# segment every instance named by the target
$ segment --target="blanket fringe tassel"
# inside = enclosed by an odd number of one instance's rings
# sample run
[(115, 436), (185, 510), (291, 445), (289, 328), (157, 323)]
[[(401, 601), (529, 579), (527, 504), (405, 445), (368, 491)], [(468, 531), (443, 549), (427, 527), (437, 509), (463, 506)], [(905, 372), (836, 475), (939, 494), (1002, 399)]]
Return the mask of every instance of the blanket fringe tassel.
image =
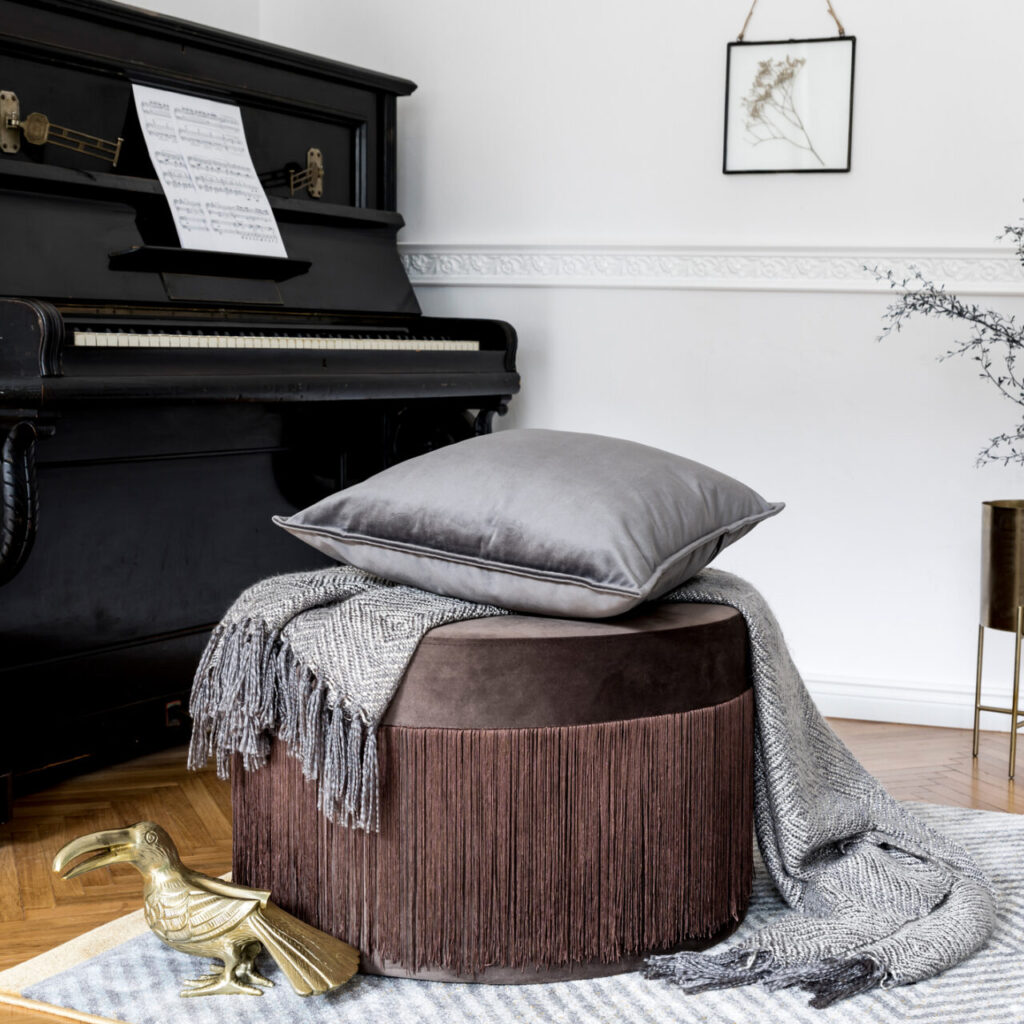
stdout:
[(767, 950), (753, 950), (740, 947), (718, 954), (710, 954), (686, 952), (649, 958), (644, 974), (646, 978), (666, 980), (678, 985), (690, 995), (711, 990), (738, 987), (759, 982), (771, 991), (797, 986), (811, 993), (810, 1007), (822, 1009), (842, 1000), (877, 987), (885, 980), (887, 972), (876, 958), (861, 954), (848, 957), (828, 958), (814, 963), (788, 966), (776, 965), (776, 958)]
[(187, 766), (195, 771), (214, 758), (219, 778), (228, 778), (233, 757), (239, 755), (246, 771), (255, 771), (267, 763), (273, 734), (282, 739), (302, 765), (304, 777), (318, 783), (318, 807), (325, 817), (345, 826), (376, 831), (379, 826), (379, 768), (375, 730), (342, 704), (329, 705), (326, 688), (309, 668), (299, 663), (279, 634), (259, 622), (245, 621), (225, 630), (220, 626), (213, 634), (197, 670), (189, 707), (194, 724)]

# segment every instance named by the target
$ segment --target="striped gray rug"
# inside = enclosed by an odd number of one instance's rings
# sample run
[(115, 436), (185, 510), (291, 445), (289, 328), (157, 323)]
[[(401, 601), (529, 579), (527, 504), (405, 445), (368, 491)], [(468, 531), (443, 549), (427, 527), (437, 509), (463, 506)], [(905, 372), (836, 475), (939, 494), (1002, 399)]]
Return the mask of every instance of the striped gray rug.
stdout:
[[(197, 975), (198, 962), (165, 948), (149, 933), (128, 941), (79, 965), (18, 990), (24, 997), (134, 1024), (319, 1024), (353, 1021), (363, 1024), (507, 1024), (514, 1022), (689, 1024), (888, 1024), (913, 1021), (922, 1024), (1024, 1024), (1024, 816), (913, 804), (920, 818), (969, 850), (997, 888), (998, 926), (988, 947), (964, 964), (925, 982), (888, 991), (876, 990), (819, 1012), (806, 1006), (806, 995), (789, 990), (772, 994), (754, 986), (688, 996), (664, 982), (643, 980), (637, 973), (587, 981), (521, 986), (454, 985), (359, 976), (342, 989), (324, 998), (300, 1000), (284, 981), (261, 998), (230, 997), (190, 1000), (179, 999), (180, 980)], [(751, 907), (744, 925), (725, 945), (742, 942), (744, 934), (786, 911), (759, 861)], [(274, 979), (275, 966), (268, 962), (266, 973)]]

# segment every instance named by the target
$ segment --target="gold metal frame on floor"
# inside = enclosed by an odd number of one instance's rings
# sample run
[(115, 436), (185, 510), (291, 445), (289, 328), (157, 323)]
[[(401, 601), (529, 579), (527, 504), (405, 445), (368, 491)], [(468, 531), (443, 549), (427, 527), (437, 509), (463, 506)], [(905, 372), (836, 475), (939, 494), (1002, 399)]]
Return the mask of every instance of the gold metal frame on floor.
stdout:
[(979, 625), (975, 703), (973, 734), (973, 757), (978, 757), (979, 747), (980, 712), (1007, 714), (1011, 715), (1009, 766), (1008, 777), (1014, 779), (1018, 729), (1024, 724), (1024, 712), (1019, 707), (1019, 698), (1022, 638), (1024, 638), (1024, 606), (1018, 606), (1016, 616), (1014, 673), (1013, 679), (1012, 703), (1010, 708), (993, 707), (981, 704), (982, 669), (983, 660), (984, 624)]

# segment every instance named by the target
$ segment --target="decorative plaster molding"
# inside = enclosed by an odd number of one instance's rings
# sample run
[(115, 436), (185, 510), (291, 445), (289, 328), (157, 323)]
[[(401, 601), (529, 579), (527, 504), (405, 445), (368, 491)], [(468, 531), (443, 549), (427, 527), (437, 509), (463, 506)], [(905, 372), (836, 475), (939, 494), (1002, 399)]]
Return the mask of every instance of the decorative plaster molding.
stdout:
[(864, 266), (893, 267), (902, 277), (915, 265), (928, 278), (962, 293), (1024, 295), (1024, 272), (1009, 248), (817, 248), (675, 247), (571, 247), (470, 245), (462, 246), (402, 244), (400, 248), (404, 265), (414, 285), (529, 287), (659, 288), (698, 290), (765, 290), (847, 292), (885, 292), (889, 287), (876, 281)]

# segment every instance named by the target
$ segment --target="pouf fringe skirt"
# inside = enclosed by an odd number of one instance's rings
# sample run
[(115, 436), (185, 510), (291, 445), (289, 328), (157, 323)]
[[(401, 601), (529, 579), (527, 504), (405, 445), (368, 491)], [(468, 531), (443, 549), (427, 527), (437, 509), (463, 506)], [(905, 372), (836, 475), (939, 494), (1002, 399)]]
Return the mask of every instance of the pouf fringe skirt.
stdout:
[(301, 765), (276, 742), (269, 766), (250, 775), (234, 766), (235, 880), (272, 891), (275, 903), (361, 949), (364, 970), (435, 979), (516, 982), (545, 981), (632, 969), (649, 953), (708, 946), (733, 929), (744, 915), (751, 891), (752, 853), (751, 822), (753, 702), (750, 689), (729, 701), (681, 713), (595, 724), (523, 729), (450, 729), (385, 726), (380, 729), (381, 829), (376, 835), (329, 823), (316, 808), (316, 785), (303, 779)]

